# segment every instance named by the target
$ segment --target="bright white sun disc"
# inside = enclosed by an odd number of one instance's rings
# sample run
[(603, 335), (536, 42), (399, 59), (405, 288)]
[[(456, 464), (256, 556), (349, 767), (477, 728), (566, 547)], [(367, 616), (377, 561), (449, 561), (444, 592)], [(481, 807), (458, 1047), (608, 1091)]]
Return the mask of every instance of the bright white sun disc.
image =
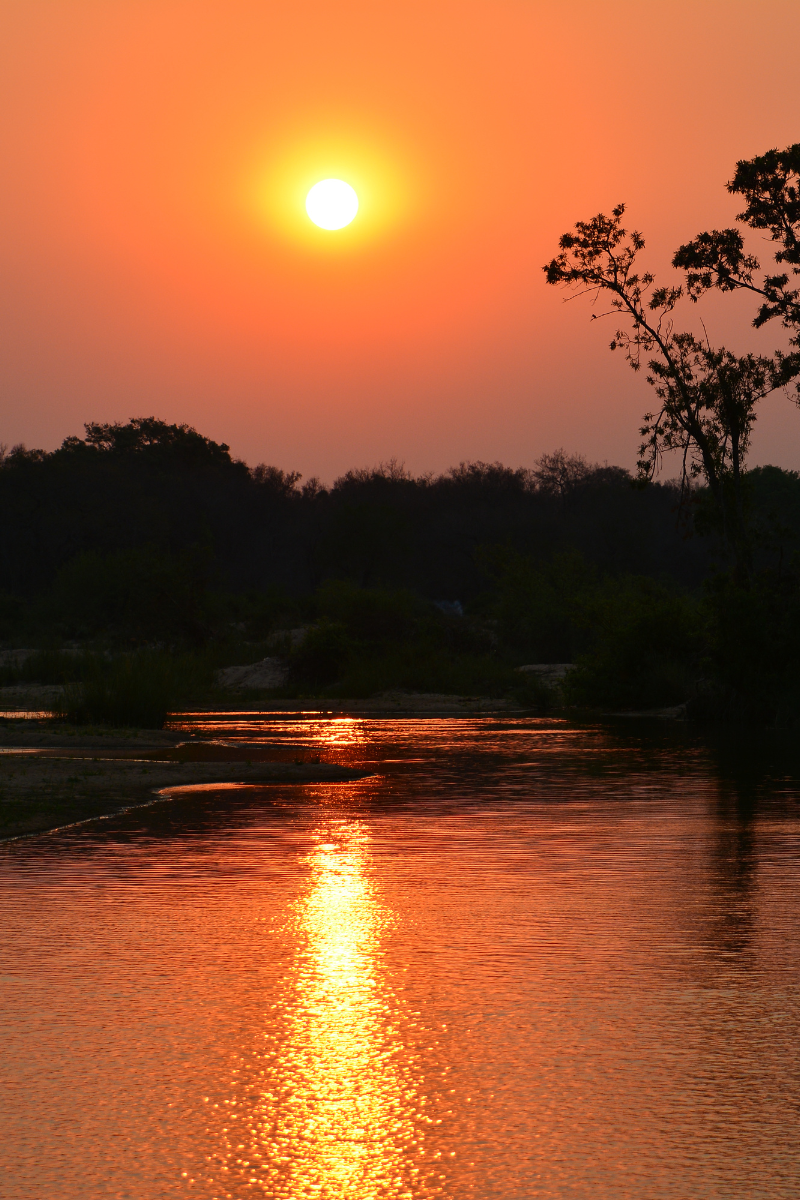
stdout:
[(311, 221), (321, 228), (328, 230), (340, 229), (352, 222), (358, 210), (359, 204), (357, 194), (350, 185), (341, 180), (330, 178), (316, 183), (309, 191), (306, 198), (306, 210)]

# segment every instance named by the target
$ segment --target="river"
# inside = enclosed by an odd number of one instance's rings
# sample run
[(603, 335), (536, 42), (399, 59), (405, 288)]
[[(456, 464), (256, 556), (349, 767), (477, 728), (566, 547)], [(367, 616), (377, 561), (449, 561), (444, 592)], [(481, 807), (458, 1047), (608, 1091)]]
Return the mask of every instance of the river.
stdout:
[(793, 1198), (800, 1194), (800, 779), (781, 759), (708, 746), (684, 730), (494, 717), (423, 719), (222, 714), (201, 723), (209, 739), (279, 743), (275, 753), (321, 753), (325, 760), (374, 767), (375, 774), (352, 784), (197, 788), (122, 816), (0, 846), (2, 1101), (1, 1194), (7, 1200), (231, 1200), (263, 1196), (286, 1200), (418, 1200), (667, 1200)]

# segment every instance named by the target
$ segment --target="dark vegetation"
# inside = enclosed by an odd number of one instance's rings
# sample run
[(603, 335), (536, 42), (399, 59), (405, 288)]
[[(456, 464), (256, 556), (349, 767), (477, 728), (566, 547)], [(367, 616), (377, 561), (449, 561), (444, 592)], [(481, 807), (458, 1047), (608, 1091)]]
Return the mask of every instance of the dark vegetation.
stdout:
[[(608, 315), (620, 321), (609, 348), (623, 351), (630, 366), (638, 373), (644, 365), (655, 400), (654, 410), (645, 414), (639, 458), (639, 478), (647, 482), (657, 475), (664, 453), (680, 453), (682, 485), (701, 478), (711, 497), (727, 557), (738, 581), (747, 583), (753, 576), (752, 540), (747, 511), (746, 458), (760, 400), (780, 387), (800, 400), (800, 289), (796, 286), (800, 268), (800, 142), (782, 151), (773, 150), (752, 160), (739, 162), (727, 190), (747, 202), (737, 220), (747, 228), (770, 236), (773, 262), (764, 269), (756, 255), (746, 251), (743, 231), (737, 227), (703, 233), (677, 250), (672, 265), (686, 274), (683, 286), (656, 286), (654, 273), (637, 265), (646, 242), (640, 232), (622, 227), (625, 204), (616, 205), (610, 217), (601, 213), (561, 236), (558, 255), (544, 269), (548, 284), (562, 286), (610, 304)], [(712, 289), (726, 294), (745, 290), (760, 302), (752, 325), (759, 329), (774, 320), (788, 332), (788, 350), (776, 349), (771, 355), (735, 354), (723, 346), (713, 346), (701, 321), (698, 331), (676, 329), (676, 309), (685, 297), (695, 304)]]
[[(556, 698), (535, 676), (515, 669), (529, 663), (574, 662), (558, 701), (608, 709), (637, 709), (688, 702), (697, 715), (726, 720), (794, 721), (800, 706), (800, 475), (770, 467), (748, 470), (745, 457), (760, 398), (800, 377), (800, 252), (800, 145), (740, 164), (729, 188), (746, 199), (741, 224), (769, 235), (775, 264), (764, 271), (737, 229), (702, 234), (675, 254), (686, 284), (664, 288), (636, 265), (645, 240), (622, 226), (624, 206), (575, 226), (546, 270), (548, 282), (607, 296), (622, 325), (612, 340), (637, 370), (644, 366), (657, 403), (645, 418), (638, 476), (556, 451), (526, 470), (469, 462), (438, 476), (413, 477), (393, 462), (371, 470), (349, 472), (329, 487), (267, 465), (249, 467), (191, 428), (148, 418), (112, 425), (91, 424), (52, 453), (16, 447), (0, 456), (0, 636), (7, 647), (37, 645), (40, 652), (21, 662), (6, 653), (3, 681), (66, 684), (64, 706), (74, 720), (159, 725), (172, 707), (222, 698), (213, 680), (218, 667), (281, 654), (289, 667), (284, 695), (368, 696), (387, 689), (507, 696), (540, 708)], [(698, 300), (709, 290), (746, 290), (758, 297), (757, 326), (774, 321), (789, 332), (788, 347), (768, 355), (737, 355), (673, 324), (680, 299)], [(682, 468), (677, 482), (656, 481), (664, 453), (678, 451)]]
[[(213, 679), (217, 667), (283, 653), (290, 667), (284, 695), (369, 696), (387, 689), (509, 696), (538, 708), (548, 702), (547, 688), (514, 668), (526, 663), (577, 662), (566, 689), (570, 703), (609, 708), (638, 708), (685, 702), (771, 718), (793, 704), (799, 622), (795, 561), (800, 533), (800, 477), (768, 467), (747, 474), (747, 519), (758, 532), (758, 585), (743, 590), (721, 566), (723, 550), (707, 492), (697, 487), (683, 508), (678, 484), (638, 485), (628, 473), (555, 452), (527, 471), (469, 463), (436, 478), (413, 478), (395, 465), (348, 474), (327, 489), (271, 468), (249, 468), (194, 431), (148, 419), (116, 427), (88, 426), (86, 439), (70, 439), (53, 454), (14, 449), (0, 466), (0, 550), (3, 568), (2, 633), (6, 646), (40, 646), (38, 654), (0, 668), (0, 682), (62, 683), (70, 719), (154, 726), (178, 705), (224, 700)], [(308, 631), (294, 647), (285, 631), (299, 626)]]

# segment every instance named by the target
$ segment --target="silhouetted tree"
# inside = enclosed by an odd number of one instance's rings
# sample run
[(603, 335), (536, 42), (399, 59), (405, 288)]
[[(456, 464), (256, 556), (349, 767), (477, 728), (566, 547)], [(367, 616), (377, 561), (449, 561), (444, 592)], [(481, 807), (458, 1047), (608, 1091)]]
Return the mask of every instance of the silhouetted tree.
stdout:
[(684, 291), (681, 287), (654, 287), (654, 276), (637, 268), (637, 257), (646, 245), (641, 233), (623, 228), (624, 205), (617, 205), (609, 218), (601, 213), (589, 221), (576, 223), (575, 230), (560, 238), (560, 253), (543, 268), (549, 285), (560, 284), (596, 296), (608, 293), (612, 311), (626, 318), (626, 326), (617, 330), (610, 349), (622, 349), (631, 367), (637, 372), (646, 361), (647, 379), (659, 401), (658, 410), (645, 414), (639, 458), (639, 474), (643, 480), (653, 480), (667, 451), (680, 452), (682, 485), (700, 476), (707, 482), (722, 519), (723, 539), (741, 577), (750, 577), (750, 554), (745, 521), (742, 475), (758, 401), (786, 380), (786, 359), (780, 355), (769, 357), (747, 354), (739, 358), (724, 348), (716, 348), (687, 331), (675, 332), (672, 314)]
[(89, 423), (85, 425), (86, 438), (68, 437), (62, 444), (62, 453), (77, 453), (96, 452), (121, 456), (139, 456), (152, 463), (198, 467), (247, 470), (243, 465), (231, 459), (228, 445), (215, 443), (187, 425), (169, 424), (154, 417), (132, 419), (126, 423)]
[[(599, 573), (665, 576), (693, 588), (707, 575), (713, 549), (707, 538), (684, 539), (673, 518), (679, 488), (663, 481), (639, 491), (623, 468), (589, 464), (560, 450), (543, 456), (530, 468), (509, 468), (497, 463), (464, 463), (438, 476), (412, 476), (396, 464), (347, 473), (328, 488), (271, 465), (248, 468), (226, 449), (187, 427), (142, 417), (123, 425), (89, 425), (85, 437), (69, 439), (53, 453), (16, 447), (0, 456), (0, 629), (49, 628), (66, 636), (97, 636), (130, 640), (196, 640), (234, 620), (264, 632), (279, 612), (305, 605), (325, 580), (343, 580), (372, 588), (401, 588), (432, 600), (460, 600), (469, 611), (493, 587), (486, 550), (499, 547), (526, 557), (537, 567), (575, 550)], [(775, 468), (769, 477), (747, 476), (753, 521), (760, 521), (756, 565), (788, 563), (800, 529), (800, 480)]]
[(586, 480), (593, 470), (581, 455), (568, 456), (562, 447), (553, 452), (541, 455), (531, 473), (532, 478), (538, 490), (545, 495), (552, 495), (563, 501), (575, 487)]
[[(763, 271), (758, 257), (746, 252), (742, 232), (735, 228), (703, 232), (676, 252), (673, 262), (677, 268), (685, 270), (688, 295), (695, 301), (712, 288), (724, 292), (745, 290), (761, 299), (753, 324), (758, 329), (777, 317), (791, 333), (791, 353), (775, 355), (785, 382), (800, 376), (800, 288), (794, 285), (800, 273), (800, 142), (782, 151), (774, 149), (752, 159), (738, 161), (733, 179), (726, 185), (729, 193), (745, 197), (746, 206), (736, 219), (757, 231), (766, 231), (775, 247), (774, 262), (789, 270)], [(800, 383), (796, 383), (797, 401), (800, 404)]]

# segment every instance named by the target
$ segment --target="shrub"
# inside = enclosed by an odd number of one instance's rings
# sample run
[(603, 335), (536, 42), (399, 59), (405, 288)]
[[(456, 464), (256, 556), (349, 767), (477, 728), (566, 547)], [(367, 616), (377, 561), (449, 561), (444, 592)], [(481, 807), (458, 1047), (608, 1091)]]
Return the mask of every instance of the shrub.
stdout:
[(800, 575), (796, 569), (788, 572), (762, 572), (749, 587), (740, 586), (728, 575), (719, 575), (707, 585), (705, 603), (708, 677), (716, 688), (699, 700), (696, 706), (700, 714), (719, 718), (752, 720), (760, 723), (786, 720), (800, 712)]
[(583, 618), (591, 648), (577, 659), (578, 666), (565, 680), (565, 695), (574, 703), (596, 706), (642, 709), (684, 702), (689, 698), (702, 653), (703, 635), (701, 606), (695, 598), (646, 577), (628, 576), (604, 581), (587, 601)]
[(513, 655), (527, 662), (558, 662), (573, 661), (576, 655), (587, 646), (585, 611), (589, 598), (597, 588), (596, 573), (578, 552), (556, 554), (548, 563), (540, 564), (517, 554), (506, 555), (500, 562), (497, 578), (497, 596), (494, 609), (501, 641)]
[(363, 654), (351, 657), (342, 676), (337, 682), (337, 694), (345, 697), (370, 696), (382, 691), (400, 690), (413, 692), (500, 696), (507, 694), (521, 683), (519, 677), (509, 666), (487, 656), (452, 653), (444, 646), (420, 640), (390, 646), (375, 654)]
[(289, 657), (289, 670), (288, 683), (290, 687), (302, 687), (319, 688), (332, 684), (344, 671), (348, 662), (357, 648), (342, 624), (324, 620), (310, 629), (300, 644), (293, 649)]
[(202, 564), (196, 554), (168, 555), (150, 546), (105, 555), (89, 552), (77, 556), (59, 572), (50, 595), (44, 603), (44, 615), (71, 636), (109, 635), (142, 641), (178, 638), (193, 643), (202, 642), (204, 633), (203, 606), (205, 591)]
[(426, 609), (424, 603), (410, 591), (362, 588), (346, 581), (333, 580), (325, 583), (318, 590), (316, 598), (318, 609), (323, 618), (345, 629), (350, 637), (372, 643), (397, 641), (408, 637), (413, 631), (415, 623)]
[(177, 656), (159, 651), (142, 651), (121, 656), (109, 662), (98, 658), (91, 673), (82, 684), (74, 683), (66, 686), (62, 715), (74, 723), (98, 723), (156, 729), (162, 728), (170, 711), (178, 704), (186, 701), (209, 682), (209, 672), (203, 660), (189, 655)]

